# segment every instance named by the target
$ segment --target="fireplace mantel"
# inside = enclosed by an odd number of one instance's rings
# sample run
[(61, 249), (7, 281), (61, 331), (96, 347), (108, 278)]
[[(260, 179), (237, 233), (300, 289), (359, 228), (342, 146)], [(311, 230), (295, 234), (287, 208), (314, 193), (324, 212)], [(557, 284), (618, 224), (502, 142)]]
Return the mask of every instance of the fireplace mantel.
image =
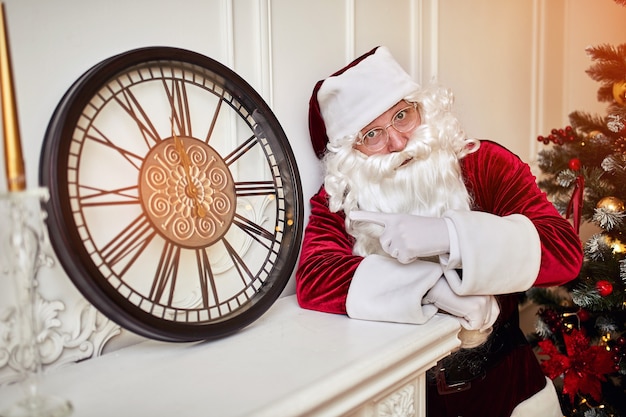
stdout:
[[(69, 399), (73, 403), (75, 416), (105, 417), (142, 415), (183, 417), (190, 416), (253, 416), (257, 417), (308, 416), (425, 416), (425, 371), (459, 345), (457, 337), (460, 324), (449, 316), (437, 315), (423, 326), (353, 320), (344, 316), (321, 313), (301, 309), (293, 295), (278, 300), (268, 312), (250, 326), (228, 337), (214, 341), (180, 344), (146, 341), (89, 360), (52, 370), (43, 377), (41, 391)], [(12, 385), (0, 388), (0, 403), (4, 408), (21, 396), (20, 386)]]

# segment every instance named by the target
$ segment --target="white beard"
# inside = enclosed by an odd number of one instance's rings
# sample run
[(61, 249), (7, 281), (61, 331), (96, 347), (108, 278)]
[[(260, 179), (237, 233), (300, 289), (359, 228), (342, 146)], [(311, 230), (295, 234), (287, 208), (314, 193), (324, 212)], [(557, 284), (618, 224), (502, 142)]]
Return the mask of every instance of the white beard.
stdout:
[[(459, 161), (453, 150), (441, 148), (436, 139), (429, 139), (429, 129), (425, 126), (420, 126), (403, 151), (385, 155), (375, 155), (364, 158), (357, 158), (351, 171), (343, 173), (349, 178), (349, 187), (357, 204), (352, 207), (343, 207), (346, 217), (353, 209), (389, 213), (407, 213), (424, 216), (439, 217), (446, 211), (452, 209), (470, 210), (470, 197), (462, 179)], [(375, 253), (385, 255), (378, 238), (382, 232), (382, 227), (371, 223), (359, 222), (352, 224), (347, 221), (348, 232), (356, 239), (353, 251), (356, 255), (364, 256)]]
[[(329, 195), (329, 209), (334, 212), (343, 210), (346, 215), (346, 231), (355, 238), (353, 254), (363, 256), (374, 254), (389, 256), (382, 250), (379, 239), (384, 227), (366, 222), (350, 222), (348, 215), (353, 209), (387, 213), (406, 213), (425, 216), (440, 217), (448, 210), (469, 210), (473, 203), (463, 181), (459, 160), (479, 148), (479, 140), (466, 139), (455, 118), (448, 114), (441, 114), (450, 104), (450, 97), (444, 94), (432, 100), (429, 94), (424, 93), (423, 105), (428, 107), (423, 118), (424, 123), (417, 128), (403, 151), (384, 155), (366, 156), (352, 148), (353, 138), (345, 138), (329, 145), (330, 150), (325, 159), (327, 170), (325, 178), (325, 188)], [(478, 346), (486, 341), (491, 331), (463, 330), (459, 334), (462, 343), (460, 347), (469, 348)], [(429, 128), (429, 119), (433, 126)]]
[[(455, 150), (440, 147), (436, 139), (428, 139), (428, 127), (420, 126), (403, 151), (386, 155), (355, 158), (351, 170), (343, 170), (342, 175), (347, 178), (347, 186), (352, 196), (350, 205), (344, 200), (342, 204), (347, 220), (350, 210), (362, 210), (389, 213), (406, 213), (425, 216), (440, 217), (449, 209), (469, 210), (471, 206), (471, 198), (462, 179), (459, 159)], [(352, 222), (346, 220), (347, 231), (355, 238), (353, 253), (360, 256), (375, 254), (390, 256), (382, 249), (379, 239), (384, 227), (372, 223), (364, 222)], [(475, 348), (483, 344), (488, 338), (492, 330), (480, 331), (462, 329), (459, 334), (462, 348)]]

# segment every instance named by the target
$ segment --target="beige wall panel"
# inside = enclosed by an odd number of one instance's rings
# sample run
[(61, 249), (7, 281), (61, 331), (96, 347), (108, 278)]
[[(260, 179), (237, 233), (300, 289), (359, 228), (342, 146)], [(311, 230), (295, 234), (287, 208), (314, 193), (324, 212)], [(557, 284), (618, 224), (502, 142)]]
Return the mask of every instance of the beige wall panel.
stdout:
[(231, 68), (243, 78), (268, 102), (271, 98), (271, 92), (268, 87), (270, 76), (269, 54), (268, 47), (270, 26), (268, 21), (266, 0), (238, 0), (224, 2), (227, 6), (225, 12), (221, 14), (225, 19), (223, 23), (226, 27), (224, 34), (230, 38), (222, 40), (225, 44), (227, 60), (231, 64)]
[(467, 134), (474, 137), (494, 140), (506, 146), (525, 160), (529, 158), (529, 147), (527, 143), (530, 133), (529, 129), (531, 90), (532, 28), (532, 2), (527, 0), (500, 1), (484, 0), (467, 1), (461, 0), (440, 0), (439, 8), (439, 81), (453, 89), (456, 97), (456, 109)]
[(412, 32), (412, 22), (416, 17), (417, 11), (411, 9), (411, 4), (417, 2), (409, 0), (395, 0), (391, 2), (387, 0), (361, 0), (355, 2), (355, 51), (357, 57), (377, 46), (384, 45), (388, 47), (402, 66), (410, 73), (412, 64), (410, 60), (413, 45)]
[(346, 61), (346, 11), (344, 2), (334, 0), (312, 1), (274, 0), (272, 4), (272, 51), (274, 94), (274, 110), (293, 147), (301, 174), (305, 199), (305, 209), (308, 214), (308, 200), (321, 184), (321, 170), (310, 143), (308, 128), (308, 102), (315, 83), (340, 67)]
[(567, 114), (575, 110), (587, 111), (592, 113), (596, 112), (602, 115), (606, 114), (606, 107), (608, 103), (599, 103), (595, 97), (600, 84), (588, 77), (585, 71), (592, 63), (585, 51), (585, 47), (603, 44), (617, 45), (626, 42), (626, 30), (623, 25), (626, 20), (626, 7), (618, 5), (614, 0), (570, 0), (565, 2), (565, 46), (564, 51), (565, 65), (563, 90), (565, 107), (564, 112), (564, 121), (567, 121)]
[[(540, 16), (537, 31), (538, 64), (536, 68), (538, 73), (537, 98), (537, 105), (535, 112), (537, 118), (536, 135), (547, 134), (554, 127), (559, 127), (563, 122), (563, 115), (568, 113), (564, 110), (563, 95), (563, 85), (565, 66), (564, 59), (565, 55), (564, 48), (565, 35), (564, 20), (564, 11), (566, 0), (543, 1), (539, 10)], [(538, 145), (536, 150), (540, 150), (542, 145)]]

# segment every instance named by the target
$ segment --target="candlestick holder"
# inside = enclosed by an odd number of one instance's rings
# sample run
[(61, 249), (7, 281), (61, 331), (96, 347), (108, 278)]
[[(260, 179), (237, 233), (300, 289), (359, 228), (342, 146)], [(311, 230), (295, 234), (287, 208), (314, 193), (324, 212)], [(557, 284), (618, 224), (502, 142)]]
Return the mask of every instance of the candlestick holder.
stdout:
[(45, 232), (44, 222), (46, 213), (42, 206), (48, 199), (48, 188), (39, 188), (31, 190), (0, 193), (0, 266), (2, 274), (9, 277), (3, 282), (13, 287), (15, 296), (15, 318), (10, 337), (15, 338), (12, 342), (11, 358), (19, 370), (19, 383), (23, 389), (23, 397), (5, 410), (0, 411), (0, 417), (63, 417), (72, 414), (72, 407), (69, 401), (50, 395), (39, 393), (40, 380), (42, 376), (42, 365), (38, 340), (40, 329), (40, 321), (36, 312), (37, 291), (38, 284), (37, 275), (41, 267), (51, 264), (52, 258), (46, 255), (44, 250)]

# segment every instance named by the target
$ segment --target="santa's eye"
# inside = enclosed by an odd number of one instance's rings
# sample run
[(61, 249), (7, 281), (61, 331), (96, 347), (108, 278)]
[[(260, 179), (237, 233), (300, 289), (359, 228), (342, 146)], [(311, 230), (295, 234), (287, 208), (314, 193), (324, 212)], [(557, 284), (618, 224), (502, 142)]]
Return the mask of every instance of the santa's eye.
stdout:
[(380, 141), (384, 140), (384, 130), (380, 128), (376, 128), (368, 131), (362, 136), (362, 141), (365, 146), (377, 145)]
[(413, 107), (408, 107), (403, 109), (396, 113), (393, 120), (392, 125), (397, 131), (403, 132), (410, 128), (414, 127), (416, 121), (417, 115), (417, 110)]

